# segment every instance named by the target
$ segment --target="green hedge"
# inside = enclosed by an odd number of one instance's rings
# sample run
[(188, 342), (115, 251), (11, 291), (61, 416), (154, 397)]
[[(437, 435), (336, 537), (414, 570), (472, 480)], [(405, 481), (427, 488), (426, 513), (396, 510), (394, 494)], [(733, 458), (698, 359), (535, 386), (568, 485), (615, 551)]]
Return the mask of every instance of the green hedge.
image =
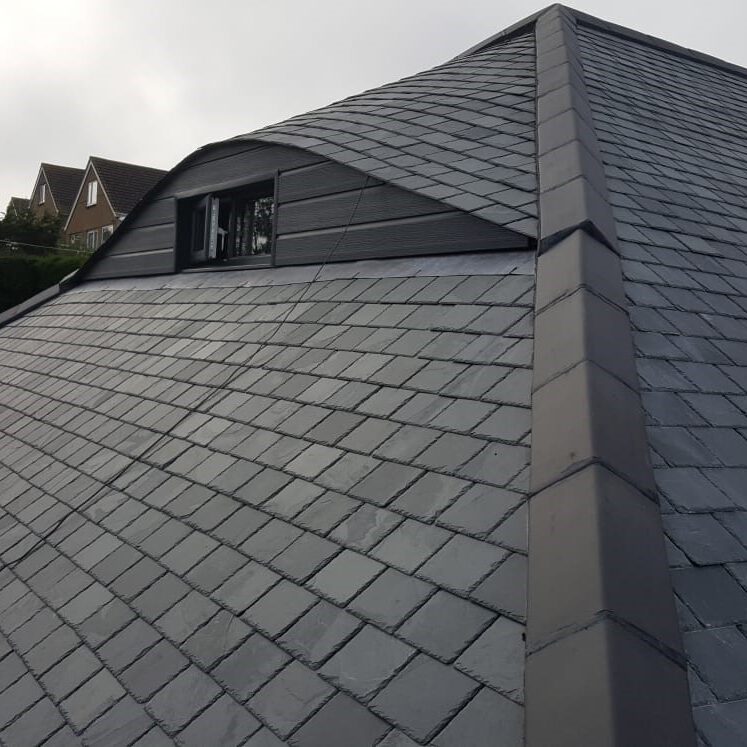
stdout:
[(37, 256), (15, 255), (0, 257), (0, 312), (10, 308), (57, 283), (67, 275), (82, 265), (87, 255), (73, 255), (65, 256), (57, 255)]

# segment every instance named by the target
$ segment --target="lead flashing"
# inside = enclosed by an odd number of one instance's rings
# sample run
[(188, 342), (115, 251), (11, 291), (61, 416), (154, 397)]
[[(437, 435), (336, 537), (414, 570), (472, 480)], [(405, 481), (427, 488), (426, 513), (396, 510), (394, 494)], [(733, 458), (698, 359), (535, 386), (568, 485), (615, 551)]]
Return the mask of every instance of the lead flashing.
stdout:
[(645, 430), (614, 220), (577, 45), (574, 13), (556, 5), (540, 16), (536, 23), (538, 163), (540, 228), (537, 272), (529, 539), (528, 636), (526, 675), (526, 742), (529, 747), (592, 745), (695, 745), (685, 666)]

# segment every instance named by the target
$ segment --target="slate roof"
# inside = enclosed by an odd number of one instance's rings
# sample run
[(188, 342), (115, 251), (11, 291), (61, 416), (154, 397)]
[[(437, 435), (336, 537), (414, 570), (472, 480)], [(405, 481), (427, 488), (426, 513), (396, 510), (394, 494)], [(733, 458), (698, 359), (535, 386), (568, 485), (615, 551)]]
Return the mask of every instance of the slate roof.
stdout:
[[(509, 744), (537, 743), (537, 724), (559, 745), (630, 743), (661, 746), (678, 723), (677, 747), (696, 743), (689, 716), (692, 702), (700, 746), (744, 745), (747, 728), (747, 328), (746, 71), (555, 5), (437, 68), (243, 137), (307, 149), (539, 239), (536, 279), (534, 252), (379, 261), (83, 283), (19, 316), (0, 333), (0, 516), (0, 741), (60, 744), (276, 744), (386, 747)], [(652, 601), (629, 579), (650, 570), (666, 598)], [(540, 576), (557, 549), (566, 550), (572, 575)], [(527, 621), (527, 551), (537, 549), (544, 537), (528, 582), (531, 612)], [(530, 472), (532, 489), (531, 544), (525, 535)], [(673, 603), (677, 603), (686, 652), (680, 653)], [(622, 740), (629, 727), (644, 739)], [(624, 353), (632, 329), (636, 351)]]
[(747, 342), (747, 145), (747, 81), (746, 77), (592, 29), (582, 28), (579, 36), (594, 122), (604, 157), (620, 243), (653, 460), (659, 490), (685, 646), (691, 665), (691, 691), (697, 724), (709, 745), (743, 745), (747, 729), (747, 640), (741, 628), (747, 621)]
[(225, 273), (87, 283), (0, 329), (0, 560), (0, 738), (6, 744), (50, 739), (50, 744), (240, 744), (350, 745), (483, 744), (499, 730), (508, 746), (521, 744), (527, 488), (534, 255), (524, 252), (375, 262)]
[(42, 162), (41, 167), (44, 172), (56, 206), (59, 212), (65, 215), (69, 213), (72, 207), (84, 174), (84, 170), (72, 167), (61, 166)]
[(377, 178), (430, 197), (526, 235), (536, 237), (535, 86), (535, 55), (532, 28), (519, 35), (469, 56), (458, 58), (432, 69), (240, 137), (300, 147), (355, 168)]
[(97, 172), (115, 213), (119, 215), (126, 215), (139, 202), (148, 191), (154, 187), (167, 172), (159, 169), (100, 158), (91, 156), (90, 160)]

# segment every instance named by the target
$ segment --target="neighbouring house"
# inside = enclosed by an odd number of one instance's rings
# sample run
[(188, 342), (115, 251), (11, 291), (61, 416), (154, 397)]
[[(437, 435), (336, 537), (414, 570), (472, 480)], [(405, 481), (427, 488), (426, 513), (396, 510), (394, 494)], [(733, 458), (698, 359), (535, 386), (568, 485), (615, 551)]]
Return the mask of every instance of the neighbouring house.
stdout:
[(77, 168), (41, 163), (29, 200), (29, 206), (33, 213), (38, 216), (52, 215), (59, 216), (64, 220), (68, 217), (85, 170)]
[(65, 235), (71, 243), (78, 243), (91, 250), (96, 249), (110, 237), (116, 228), (139, 201), (163, 176), (167, 171), (96, 157), (90, 157), (78, 183), (69, 215), (63, 229)]
[(6, 210), (6, 215), (9, 214), (17, 215), (29, 209), (30, 205), (30, 199), (18, 197), (11, 197)]
[(246, 135), (200, 148), (158, 181), (73, 279), (0, 318), (0, 672), (0, 740), (5, 744), (153, 744), (324, 747), (598, 747), (731, 747), (747, 739), (747, 70), (554, 4), (431, 70)]

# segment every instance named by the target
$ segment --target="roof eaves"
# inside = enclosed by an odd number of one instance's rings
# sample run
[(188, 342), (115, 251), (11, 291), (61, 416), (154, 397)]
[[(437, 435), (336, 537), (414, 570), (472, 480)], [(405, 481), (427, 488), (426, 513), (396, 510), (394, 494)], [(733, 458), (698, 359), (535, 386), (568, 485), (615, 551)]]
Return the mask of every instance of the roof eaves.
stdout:
[(533, 395), (526, 691), (526, 740), (528, 745), (629, 744), (695, 745), (687, 678), (646, 437), (613, 216), (587, 96), (573, 12), (555, 5), (536, 22), (538, 157), (540, 220), (540, 253), (537, 266)]

